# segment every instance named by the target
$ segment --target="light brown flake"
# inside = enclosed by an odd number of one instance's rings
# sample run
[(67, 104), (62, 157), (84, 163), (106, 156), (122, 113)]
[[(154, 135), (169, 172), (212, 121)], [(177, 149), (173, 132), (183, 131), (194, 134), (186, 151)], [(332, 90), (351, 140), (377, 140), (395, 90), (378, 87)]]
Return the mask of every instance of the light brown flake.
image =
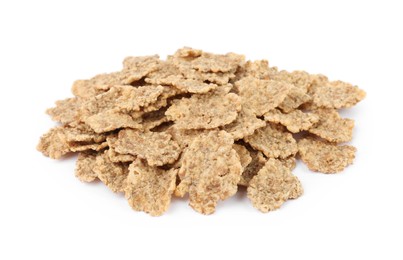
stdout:
[(296, 166), (296, 158), (294, 156), (290, 156), (290, 157), (283, 159), (278, 159), (284, 166), (291, 170), (293, 170)]
[(243, 170), (251, 163), (252, 159), (249, 152), (245, 146), (239, 144), (235, 144), (234, 143), (233, 148), (237, 153), (240, 159), (241, 167), (242, 165)]
[(334, 81), (328, 82), (322, 85), (318, 85), (313, 91), (312, 98), (313, 96), (313, 104), (315, 107), (332, 108), (336, 109), (352, 107), (365, 98), (366, 94), (365, 92), (357, 87), (345, 82), (339, 81)]
[(265, 213), (280, 208), (281, 205), (291, 197), (294, 197), (303, 191), (294, 191), (300, 187), (298, 178), (292, 175), (289, 169), (283, 165), (280, 161), (270, 158), (258, 173), (257, 175), (252, 178), (247, 189), (247, 195), (254, 207)]
[(179, 100), (174, 100), (173, 104), (166, 112), (168, 119), (173, 120), (178, 128), (185, 129), (210, 129), (229, 124), (237, 118), (238, 113), (241, 109), (241, 102), (239, 97), (236, 94), (230, 93), (225, 95), (216, 95), (208, 94), (202, 95), (196, 94), (188, 98), (183, 98)]
[(176, 186), (177, 169), (164, 170), (156, 167), (149, 166), (143, 161), (138, 159), (129, 166), (130, 171), (127, 180), (125, 190), (125, 195), (128, 200), (131, 207), (137, 211), (143, 211), (153, 216), (159, 216), (168, 210), (172, 195)]
[(248, 186), (250, 181), (258, 172), (265, 164), (267, 160), (261, 152), (250, 149), (251, 150), (249, 150), (252, 161), (247, 165), (249, 166), (245, 167), (243, 171), (239, 182), (238, 185), (244, 186)]
[(166, 109), (163, 108), (158, 110), (146, 113), (143, 114), (141, 120), (141, 128), (145, 130), (149, 130), (159, 126), (160, 125), (164, 123), (169, 121), (167, 117), (165, 115)]
[(153, 55), (149, 56), (134, 56), (126, 57), (123, 62), (123, 70), (131, 71), (135, 71), (144, 75), (140, 77), (143, 77), (154, 71), (158, 69), (161, 62), (158, 55)]
[(190, 202), (190, 206), (197, 211), (203, 214), (209, 214), (213, 213), (219, 200), (224, 200), (236, 193), (239, 180), (242, 171), (242, 167), (237, 154), (233, 148), (233, 137), (224, 131), (211, 131), (206, 135), (197, 137), (186, 150), (183, 156), (182, 166), (179, 171), (179, 176), (181, 180), (175, 192), (177, 196), (184, 196), (188, 191)]
[(107, 137), (107, 143), (109, 147), (109, 148), (107, 151), (108, 155), (110, 160), (115, 163), (124, 162), (133, 162), (136, 158), (135, 156), (128, 154), (121, 154), (115, 151), (115, 144), (117, 140), (118, 140), (117, 135), (111, 135)]
[(83, 121), (88, 125), (97, 133), (103, 133), (112, 131), (117, 129), (124, 128), (133, 128), (140, 129), (144, 127), (141, 124), (141, 118), (134, 118), (130, 115), (119, 111), (114, 109), (110, 109), (112, 110), (107, 110), (88, 117)]
[(48, 133), (44, 134), (40, 139), (39, 143), (37, 146), (37, 150), (43, 153), (44, 155), (49, 157), (53, 159), (59, 159), (66, 154), (70, 152), (70, 148), (66, 140), (66, 138), (64, 132), (63, 127), (57, 127), (50, 129)]
[(48, 115), (50, 115), (53, 120), (59, 122), (63, 124), (73, 124), (71, 125), (77, 124), (80, 119), (80, 109), (82, 105), (83, 101), (81, 98), (68, 98), (68, 99), (56, 101), (56, 106), (57, 107), (51, 108), (46, 111)]
[(292, 112), (293, 110), (310, 101), (311, 97), (307, 94), (307, 92), (304, 88), (294, 87), (293, 87), (288, 94), (281, 104), (280, 103), (279, 107), (283, 112), (288, 113)]
[(328, 141), (336, 143), (340, 143), (347, 142), (351, 141), (353, 133), (354, 124), (354, 120), (345, 118), (341, 118), (339, 114), (336, 110), (332, 109), (320, 109), (313, 112), (319, 117), (319, 122), (313, 127), (308, 130), (309, 132), (314, 134)]
[(86, 142), (70, 142), (68, 143), (69, 147), (69, 150), (72, 152), (81, 152), (91, 150), (96, 151), (100, 151), (107, 147), (109, 147), (108, 146), (107, 142), (98, 143)]
[(319, 141), (309, 138), (305, 138), (298, 142), (299, 153), (303, 162), (307, 165), (310, 170), (325, 173), (334, 173), (341, 172), (344, 168), (353, 163), (355, 157), (356, 147), (346, 145), (340, 146), (326, 142)]
[(97, 177), (97, 173), (93, 170), (96, 164), (96, 160), (97, 154), (93, 152), (80, 152), (78, 155), (77, 162), (76, 160), (75, 176), (81, 181), (86, 182), (90, 182), (94, 181)]
[(146, 160), (150, 166), (158, 166), (173, 163), (178, 159), (180, 152), (180, 146), (173, 140), (171, 135), (163, 132), (160, 133), (156, 132), (143, 131), (131, 129), (124, 129), (119, 132), (118, 139), (115, 144), (115, 149), (118, 153), (125, 154), (130, 154)]
[(284, 70), (280, 71), (276, 69), (272, 70), (270, 70), (271, 76), (270, 74), (270, 79), (284, 82), (291, 84), (306, 93), (318, 78), (322, 79), (323, 75), (313, 75), (308, 73), (304, 71), (297, 71), (289, 72)]
[(293, 133), (297, 133), (309, 129), (315, 124), (319, 121), (319, 116), (313, 113), (305, 113), (300, 110), (295, 110), (287, 114), (282, 112), (277, 109), (273, 109), (265, 114), (264, 117), (265, 120), (274, 123), (279, 123), (285, 126), (287, 130)]
[(238, 114), (237, 118), (233, 122), (222, 127), (220, 129), (224, 130), (229, 133), (233, 136), (234, 140), (238, 140), (250, 135), (252, 135), (256, 129), (264, 127), (267, 124), (262, 120), (257, 118), (253, 111), (245, 107), (242, 107), (240, 112)]
[(279, 125), (268, 123), (265, 128), (261, 128), (256, 130), (253, 135), (248, 136), (243, 139), (253, 147), (253, 148), (263, 152), (267, 157), (272, 158), (286, 158), (297, 153), (298, 149), (297, 144), (295, 140), (292, 135), (284, 130), (284, 128)]
[(266, 80), (270, 79), (271, 70), (269, 68), (269, 62), (266, 60), (258, 60), (254, 61), (247, 61), (244, 65), (239, 68), (236, 74), (238, 80), (242, 78), (250, 76), (255, 78), (258, 79)]
[(245, 57), (234, 53), (229, 53), (224, 55), (208, 53), (209, 52), (203, 52), (199, 50), (191, 50), (191, 48), (186, 47), (177, 51), (172, 58), (173, 63), (180, 68), (191, 69), (196, 70), (200, 72), (211, 73), (227, 72), (236, 71), (237, 67), (244, 63)]
[(63, 132), (65, 136), (65, 138), (67, 142), (100, 143), (105, 141), (106, 139), (106, 135), (104, 134), (99, 134), (93, 131), (90, 127), (86, 125), (81, 123), (82, 124), (78, 124), (73, 127), (69, 126), (63, 126)]
[(73, 84), (72, 88), (72, 92), (76, 97), (87, 98), (93, 97), (108, 91), (111, 87), (120, 83), (120, 79), (121, 72), (113, 72), (115, 73), (101, 74), (97, 75), (90, 79), (86, 80), (76, 80)]
[(186, 148), (187, 147), (192, 143), (195, 138), (204, 134), (208, 134), (208, 130), (201, 129), (197, 130), (178, 129), (175, 124), (167, 128), (166, 133), (167, 133), (171, 135), (173, 140), (177, 142), (182, 149)]
[(96, 158), (96, 163), (93, 169), (99, 179), (114, 192), (123, 192), (125, 187), (126, 179), (128, 174), (128, 170), (129, 164), (125, 163), (115, 163), (110, 160), (107, 151), (102, 152), (104, 153), (99, 153)]
[(211, 83), (207, 83), (201, 82), (197, 80), (191, 79), (177, 79), (172, 82), (173, 86), (186, 93), (196, 93), (201, 94), (209, 92), (217, 88), (218, 85)]
[(239, 96), (241, 97), (243, 102), (243, 106), (253, 111), (257, 116), (261, 116), (271, 110), (279, 106), (284, 100), (292, 87), (290, 84), (282, 82), (270, 80), (262, 80), (251, 77), (246, 77), (236, 82), (235, 85), (239, 92)]
[(116, 107), (123, 109), (126, 111), (139, 111), (142, 107), (146, 107), (156, 102), (160, 96), (164, 93), (164, 86), (141, 86), (143, 87), (132, 88), (127, 88), (123, 91), (124, 95), (115, 101)]

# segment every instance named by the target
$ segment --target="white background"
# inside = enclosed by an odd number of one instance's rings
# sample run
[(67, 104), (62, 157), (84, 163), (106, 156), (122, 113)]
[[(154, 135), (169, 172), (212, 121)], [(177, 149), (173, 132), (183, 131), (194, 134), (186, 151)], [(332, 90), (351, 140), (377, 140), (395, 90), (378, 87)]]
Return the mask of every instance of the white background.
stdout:
[[(0, 1), (0, 116), (1, 120), (0, 237), (0, 259), (118, 259), (141, 258), (178, 259), (264, 259), (402, 259), (403, 216), (402, 211), (402, 103), (403, 47), (402, 34), (403, 16), (399, 1), (246, 1), (242, 2), (228, 1), (101, 1)], [(354, 83), (367, 91), (367, 99), (343, 115), (356, 119), (353, 144), (359, 148), (354, 165), (337, 175), (327, 175), (309, 172), (301, 163), (294, 171), (304, 186), (305, 194), (297, 200), (287, 202), (280, 210), (264, 214), (252, 208), (243, 191), (227, 201), (220, 203), (214, 216), (202, 216), (192, 210), (185, 200), (174, 199), (168, 213), (156, 218), (131, 210), (123, 196), (114, 194), (101, 184), (83, 184), (74, 177), (74, 159), (54, 161), (43, 156), (35, 150), (39, 137), (55, 124), (43, 112), (57, 100), (71, 96), (70, 87), (74, 80), (88, 78), (98, 73), (119, 70), (124, 56), (158, 54), (164, 57), (184, 45), (219, 53), (234, 52), (245, 54), (248, 59), (268, 59), (271, 64), (287, 70), (301, 69)]]

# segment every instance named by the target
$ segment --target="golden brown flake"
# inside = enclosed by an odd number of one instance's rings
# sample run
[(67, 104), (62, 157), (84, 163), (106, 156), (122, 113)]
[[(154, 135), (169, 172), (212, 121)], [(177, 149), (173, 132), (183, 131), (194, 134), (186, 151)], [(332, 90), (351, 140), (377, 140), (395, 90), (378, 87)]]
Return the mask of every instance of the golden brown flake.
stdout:
[(174, 100), (173, 105), (167, 110), (166, 114), (169, 119), (174, 121), (177, 127), (183, 129), (210, 129), (229, 124), (237, 118), (238, 113), (241, 109), (241, 102), (239, 97), (236, 94), (230, 93), (222, 96), (218, 94), (218, 96), (210, 94), (201, 95), (196, 94), (189, 98), (183, 98), (179, 100)]
[(261, 116), (271, 110), (279, 106), (284, 100), (292, 87), (290, 84), (277, 81), (269, 80), (261, 80), (254, 78), (250, 77), (246, 77), (236, 82), (235, 85), (239, 91), (239, 95), (243, 100), (243, 105), (247, 108), (252, 110), (257, 116)]
[(346, 142), (351, 141), (353, 132), (354, 124), (354, 120), (351, 119), (341, 118), (337, 111), (333, 109), (320, 109), (313, 112), (319, 117), (319, 122), (313, 127), (308, 130), (310, 132), (328, 141), (338, 143)]
[(118, 153), (125, 154), (130, 154), (142, 159), (146, 159), (150, 166), (158, 166), (173, 163), (178, 159), (180, 152), (180, 146), (173, 140), (171, 135), (163, 132), (160, 133), (156, 132), (143, 131), (131, 129), (124, 129), (119, 132), (118, 139), (115, 144), (115, 149)]
[(283, 165), (280, 161), (270, 158), (264, 166), (258, 173), (257, 175), (252, 178), (247, 189), (247, 195), (255, 208), (265, 213), (277, 209), (286, 201), (291, 197), (295, 197), (302, 192), (298, 190), (300, 186), (298, 178), (292, 175), (289, 169)]
[(96, 164), (96, 161), (97, 153), (91, 152), (80, 152), (77, 159), (76, 163), (75, 176), (80, 180), (84, 182), (90, 182), (94, 181), (97, 177), (97, 173), (93, 170)]
[(190, 206), (197, 211), (203, 214), (210, 214), (214, 212), (218, 201), (226, 199), (236, 193), (237, 189), (237, 184), (240, 178), (242, 167), (237, 154), (233, 148), (233, 137), (224, 131), (210, 131), (207, 135), (203, 135), (196, 138), (185, 151), (183, 157), (182, 165), (179, 171), (179, 176), (181, 180), (175, 192), (177, 196), (184, 196), (185, 193), (189, 192)]
[(274, 158), (286, 158), (297, 153), (298, 149), (297, 144), (295, 140), (290, 133), (286, 132), (283, 127), (272, 123), (268, 123), (264, 128), (257, 129), (254, 133), (255, 134), (245, 137), (245, 141), (249, 143), (253, 148), (263, 152), (267, 157)]
[(171, 198), (176, 186), (177, 169), (163, 170), (159, 168), (149, 166), (143, 161), (138, 159), (129, 166), (130, 171), (127, 180), (125, 190), (125, 195), (128, 200), (131, 207), (137, 211), (143, 211), (153, 216), (159, 216), (166, 212), (170, 204)]
[(310, 170), (325, 173), (336, 173), (342, 171), (346, 167), (351, 164), (352, 164), (355, 157), (356, 147), (346, 145), (340, 146), (326, 142), (319, 141), (308, 138), (304, 138), (298, 142), (299, 153), (303, 162), (307, 165)]
[(315, 124), (319, 121), (319, 116), (313, 113), (305, 113), (300, 110), (295, 110), (287, 114), (283, 113), (277, 109), (273, 109), (265, 114), (264, 117), (265, 120), (274, 123), (279, 123), (285, 126), (290, 132), (295, 133), (309, 129)]

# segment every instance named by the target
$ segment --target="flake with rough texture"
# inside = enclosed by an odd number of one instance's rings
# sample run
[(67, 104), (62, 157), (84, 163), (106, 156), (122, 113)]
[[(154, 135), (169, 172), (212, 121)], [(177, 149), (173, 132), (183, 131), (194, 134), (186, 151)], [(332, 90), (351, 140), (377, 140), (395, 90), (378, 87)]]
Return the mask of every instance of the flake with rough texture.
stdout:
[(134, 71), (135, 71), (144, 75), (140, 77), (143, 77), (148, 74), (156, 70), (160, 64), (161, 62), (158, 55), (153, 55), (149, 56), (141, 56), (133, 57), (135, 56), (127, 57), (125, 58), (123, 62), (123, 70)]
[(166, 109), (160, 109), (155, 111), (154, 111), (143, 114), (141, 120), (141, 128), (145, 130), (149, 130), (154, 128), (164, 123), (169, 121), (167, 117), (165, 115)]
[(257, 129), (253, 135), (247, 136), (244, 140), (250, 144), (253, 148), (263, 152), (267, 157), (272, 158), (286, 158), (297, 153), (298, 149), (297, 144), (295, 140), (290, 133), (286, 132), (282, 126), (270, 123), (269, 123), (263, 128)]
[(249, 152), (245, 146), (237, 144), (235, 144), (234, 143), (233, 148), (237, 153), (240, 159), (241, 167), (242, 165), (243, 170), (251, 163), (252, 159)]
[(93, 97), (103, 93), (109, 90), (112, 86), (120, 83), (119, 78), (121, 74), (120, 72), (114, 72), (116, 73), (100, 74), (88, 80), (76, 80), (73, 84), (72, 88), (72, 92), (76, 97), (87, 98)]
[(183, 149), (187, 147), (192, 143), (195, 138), (204, 134), (208, 134), (208, 130), (200, 129), (202, 130), (194, 130), (178, 129), (175, 124), (166, 130), (166, 133), (170, 134), (172, 137), (172, 139), (176, 141), (182, 149)]
[(118, 98), (115, 103), (117, 107), (125, 110), (126, 111), (139, 111), (142, 107), (146, 107), (156, 102), (160, 96), (164, 93), (164, 86), (144, 86), (142, 87), (133, 88), (126, 89), (129, 91), (122, 92), (126, 95)]
[(117, 129), (124, 128), (134, 128), (139, 129), (143, 127), (140, 123), (141, 123), (141, 118), (134, 119), (129, 115), (118, 111), (112, 110), (107, 110), (91, 116), (85, 119), (84, 122), (90, 126), (96, 133), (103, 133), (112, 131)]
[(119, 131), (118, 138), (115, 144), (115, 149), (118, 153), (125, 154), (130, 154), (142, 159), (146, 159), (150, 166), (158, 166), (173, 163), (178, 159), (180, 152), (180, 147), (172, 138), (172, 136), (166, 133), (148, 132), (149, 131), (143, 132), (138, 130), (128, 129)]
[(293, 110), (310, 101), (311, 97), (308, 95), (306, 90), (302, 88), (297, 87), (293, 87), (288, 94), (281, 104), (279, 106), (280, 109), (286, 113), (292, 112)]
[(191, 48), (186, 47), (179, 50), (174, 54), (173, 59), (173, 63), (177, 66), (181, 68), (185, 68), (192, 69), (202, 72), (210, 72), (214, 73), (223, 72), (228, 72), (235, 71), (237, 67), (244, 63), (245, 56), (241, 55), (230, 53), (223, 55), (209, 53), (191, 49)]
[(93, 152), (80, 152), (79, 154), (76, 162), (75, 175), (78, 179), (84, 182), (90, 182), (94, 181), (97, 177), (97, 173), (93, 170), (96, 164), (96, 160), (97, 154)]
[(81, 152), (91, 150), (96, 151), (100, 151), (107, 147), (107, 142), (98, 143), (94, 143), (90, 142), (91, 143), (83, 142), (70, 142), (68, 143), (69, 147), (69, 150), (72, 152)]
[(80, 119), (80, 109), (82, 105), (83, 101), (81, 98), (68, 98), (68, 99), (56, 101), (56, 107), (48, 109), (46, 112), (50, 115), (53, 120), (59, 122), (63, 124), (77, 124), (77, 123)]
[(66, 154), (70, 152), (70, 148), (66, 140), (66, 138), (64, 132), (63, 127), (56, 127), (51, 129), (50, 129), (48, 133), (44, 134), (40, 139), (40, 141), (38, 145), (37, 146), (37, 150), (41, 152), (46, 156), (47, 156), (53, 159), (59, 159)]
[[(290, 173), (296, 166), (296, 153), (312, 170), (330, 173), (341, 171), (354, 160), (355, 147), (336, 145), (351, 140), (354, 124), (353, 120), (341, 118), (336, 109), (351, 107), (365, 97), (365, 92), (350, 84), (339, 81), (331, 81), (324, 75), (309, 74), (303, 71), (288, 72), (269, 65), (268, 60), (246, 61), (244, 56), (232, 53), (216, 54), (185, 47), (163, 60), (157, 55), (150, 56), (128, 57), (124, 60), (122, 70), (74, 82), (72, 90), (75, 97), (55, 102), (56, 106), (47, 110), (52, 119), (62, 124), (42, 136), (37, 147), (44, 155), (57, 159), (69, 153), (79, 152), (75, 175), (82, 181), (89, 182), (98, 178), (115, 192), (124, 192), (133, 209), (146, 212), (154, 216), (161, 215), (167, 210), (173, 193), (179, 197), (189, 193), (190, 206), (200, 213), (207, 214), (213, 213), (218, 202), (235, 194), (239, 185), (246, 186), (248, 195), (255, 207), (265, 212), (278, 208), (287, 199), (298, 198), (304, 191), (298, 179)], [(298, 144), (291, 133), (300, 140)]]
[(353, 132), (354, 124), (354, 120), (345, 118), (341, 118), (337, 111), (333, 109), (320, 109), (313, 112), (319, 117), (319, 122), (313, 127), (308, 130), (309, 132), (314, 134), (328, 141), (336, 143), (340, 143), (347, 142), (351, 141)]
[(213, 213), (219, 200), (224, 200), (236, 193), (242, 169), (239, 157), (233, 148), (233, 137), (224, 131), (211, 131), (206, 135), (202, 135), (196, 138), (185, 151), (183, 157), (182, 165), (178, 173), (181, 181), (175, 192), (177, 196), (184, 196), (188, 191), (190, 202), (190, 206), (197, 211), (203, 214), (209, 214)]
[(96, 162), (93, 170), (97, 175), (98, 178), (107, 186), (114, 192), (124, 192), (125, 183), (128, 173), (128, 169), (129, 165), (126, 163), (115, 163), (110, 160), (107, 151), (98, 154), (96, 158)]
[(298, 142), (299, 153), (303, 162), (307, 165), (310, 170), (325, 173), (334, 173), (341, 172), (344, 168), (353, 163), (355, 157), (356, 147), (346, 145), (340, 146), (326, 142), (319, 141), (309, 138), (305, 138)]
[(149, 166), (144, 162), (138, 159), (129, 166), (130, 171), (126, 182), (125, 191), (125, 196), (128, 200), (131, 207), (137, 211), (143, 211), (153, 216), (159, 216), (166, 212), (170, 204), (171, 198), (176, 186), (177, 169), (164, 170), (156, 167)]
[(291, 170), (293, 170), (296, 166), (296, 158), (294, 156), (290, 156), (290, 157), (283, 159), (278, 159), (284, 166)]
[(177, 127), (183, 129), (210, 129), (229, 124), (237, 118), (238, 113), (241, 109), (241, 104), (240, 99), (236, 94), (230, 93), (222, 96), (218, 94), (218, 96), (210, 94), (200, 95), (194, 95), (189, 98), (183, 98), (179, 100), (174, 100), (173, 105), (167, 110), (166, 114), (169, 119), (174, 121)]
[(118, 140), (117, 135), (109, 135), (107, 139), (107, 143), (109, 147), (109, 148), (107, 151), (108, 155), (110, 160), (115, 163), (124, 162), (133, 162), (136, 158), (135, 156), (128, 154), (121, 154), (115, 151), (115, 144), (117, 140)]
[(104, 142), (106, 139), (106, 135), (102, 134), (95, 133), (90, 127), (84, 124), (78, 124), (73, 127), (69, 126), (63, 126), (63, 132), (65, 136), (67, 142), (98, 143)]
[(267, 160), (261, 152), (250, 149), (249, 152), (250, 152), (251, 160), (247, 167), (245, 167), (242, 174), (239, 182), (238, 185), (244, 186), (248, 186), (250, 181), (258, 172), (265, 164)]
[(269, 71), (271, 72), (270, 79), (288, 83), (291, 84), (300, 89), (305, 93), (306, 93), (314, 82), (317, 77), (317, 76), (321, 77), (322, 75), (312, 75), (304, 71), (297, 71), (289, 72), (284, 70), (280, 71), (276, 71), (278, 70), (276, 69)]
[(270, 79), (270, 71), (269, 64), (267, 60), (258, 60), (254, 61), (247, 61), (239, 70), (238, 68), (237, 77), (238, 80), (242, 78), (250, 76), (259, 79), (267, 80)]
[(222, 127), (222, 130), (224, 130), (229, 133), (233, 136), (234, 140), (238, 140), (250, 135), (252, 135), (256, 129), (264, 127), (267, 124), (262, 120), (258, 119), (252, 111), (253, 110), (247, 109), (249, 108), (242, 107), (242, 108), (237, 117), (233, 122)]
[(274, 109), (265, 114), (264, 117), (265, 120), (274, 123), (279, 123), (285, 126), (290, 132), (295, 133), (310, 129), (311, 127), (319, 121), (319, 116), (313, 113), (305, 113), (300, 110), (295, 110), (287, 114), (283, 113), (279, 109)]
[(252, 178), (247, 189), (247, 195), (254, 207), (265, 213), (280, 208), (281, 205), (290, 198), (302, 193), (299, 189), (301, 187), (298, 178), (292, 175), (289, 169), (283, 165), (280, 161), (271, 158), (267, 162), (260, 170), (257, 175)]
[(271, 110), (279, 106), (283, 101), (286, 97), (292, 87), (290, 84), (271, 80), (261, 80), (250, 77), (246, 77), (236, 82), (235, 85), (239, 91), (239, 95), (243, 100), (243, 105), (247, 108), (252, 110), (257, 116), (261, 116)]
[(348, 108), (353, 106), (365, 98), (366, 94), (365, 92), (357, 87), (345, 82), (339, 81), (334, 81), (330, 82), (327, 82), (327, 84), (321, 85), (315, 88), (312, 95), (313, 99), (313, 103), (316, 107), (333, 108), (337, 109), (344, 108)]

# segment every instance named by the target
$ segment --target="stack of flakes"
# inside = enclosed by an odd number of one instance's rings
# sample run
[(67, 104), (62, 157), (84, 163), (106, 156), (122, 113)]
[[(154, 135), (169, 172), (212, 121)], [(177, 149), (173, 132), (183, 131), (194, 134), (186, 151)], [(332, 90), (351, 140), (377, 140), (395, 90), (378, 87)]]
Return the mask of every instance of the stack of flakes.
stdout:
[(72, 91), (75, 97), (55, 102), (57, 106), (46, 111), (52, 118), (61, 124), (42, 136), (38, 148), (44, 155), (57, 159), (69, 153), (78, 152), (76, 175), (81, 181), (90, 182), (98, 179), (115, 192), (123, 192), (134, 210), (146, 212), (154, 216), (162, 214), (168, 209), (172, 195), (182, 197), (189, 193), (190, 207), (203, 214), (212, 214), (219, 200), (224, 200), (236, 194), (239, 185), (247, 187), (247, 195), (254, 207), (263, 212), (278, 209), (286, 200), (298, 198), (303, 191), (300, 181), (291, 172), (295, 166), (297, 153), (310, 170), (326, 173), (340, 172), (353, 161), (356, 149), (348, 145), (338, 145), (352, 140), (354, 121), (340, 116), (337, 109), (352, 107), (365, 97), (365, 92), (350, 84), (339, 81), (329, 81), (324, 75), (312, 75), (302, 71), (286, 72), (269, 66), (267, 60), (245, 61), (244, 56), (232, 53), (218, 55), (189, 48), (182, 48), (164, 61), (157, 56), (129, 57), (124, 60), (122, 71), (99, 75), (87, 80), (78, 80), (73, 84)]

